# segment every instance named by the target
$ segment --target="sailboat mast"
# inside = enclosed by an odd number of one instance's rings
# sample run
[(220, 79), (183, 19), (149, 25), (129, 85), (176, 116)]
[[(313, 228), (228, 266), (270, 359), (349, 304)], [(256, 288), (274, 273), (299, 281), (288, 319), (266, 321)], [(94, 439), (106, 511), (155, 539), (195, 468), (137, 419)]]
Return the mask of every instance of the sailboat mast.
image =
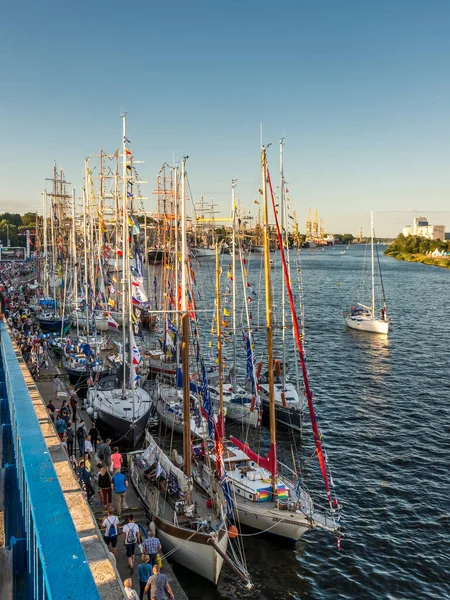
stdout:
[[(181, 295), (181, 303), (182, 315), (181, 319), (182, 331), (182, 362), (183, 384), (183, 425), (184, 464), (186, 477), (191, 477), (191, 442), (190, 435), (191, 431), (190, 426), (190, 388), (189, 365), (189, 315), (187, 309), (187, 270), (186, 209), (186, 178), (185, 165), (187, 157), (183, 157), (181, 173), (181, 232), (182, 241), (181, 256), (182, 260)], [(191, 504), (191, 495), (189, 490), (186, 494), (186, 500), (187, 504)]]
[[(179, 238), (178, 240), (179, 233), (178, 228), (179, 224), (178, 203), (178, 168), (176, 165), (174, 168), (174, 218), (175, 216), (174, 232), (175, 265), (175, 279), (174, 284), (175, 294), (175, 298), (178, 298), (178, 284), (179, 262)], [(177, 332), (176, 339), (176, 365), (180, 365), (180, 337)], [(179, 312), (175, 312), (176, 318), (176, 331), (178, 332), (180, 328), (180, 321)]]
[[(84, 253), (84, 275), (85, 287), (84, 291), (86, 308), (86, 328), (89, 333), (89, 289), (88, 266), (88, 258), (87, 260), (88, 252), (87, 227), (86, 218), (87, 207), (86, 204), (86, 188), (83, 188), (83, 194), (82, 192), (83, 202), (83, 221)], [(86, 183), (87, 186), (87, 180)]]
[(75, 302), (74, 302), (76, 318), (77, 332), (77, 336), (79, 336), (79, 325), (78, 312), (79, 308), (78, 303), (78, 271), (77, 250), (76, 227), (76, 204), (75, 189), (73, 189), (72, 194), (72, 237), (73, 241), (72, 250), (72, 257), (74, 273), (73, 272), (74, 290)]
[[(283, 153), (284, 137), (280, 141), (280, 200), (281, 222), (283, 233), (284, 234), (286, 228), (285, 211), (284, 179)], [(281, 373), (283, 385), (283, 394), (285, 387), (285, 349), (286, 327), (285, 300), (285, 286), (282, 284), (282, 371)]]
[(270, 269), (270, 256), (269, 233), (267, 193), (267, 172), (266, 149), (267, 148), (263, 147), (261, 157), (262, 171), (263, 211), (264, 252), (265, 292), (266, 322), (267, 334), (268, 369), (269, 383), (269, 392), (270, 442), (271, 446), (270, 450), (271, 458), (275, 467), (272, 474), (272, 489), (275, 500), (278, 490), (277, 472), (276, 467), (277, 463), (276, 454), (276, 417), (274, 395), (274, 374), (272, 324), (271, 282)]
[(236, 384), (237, 375), (236, 370), (236, 213), (235, 190), (236, 180), (232, 180), (232, 317), (233, 339), (233, 371), (232, 382), (233, 392), (236, 392), (237, 385)]
[[(128, 244), (128, 232), (127, 209), (127, 186), (126, 163), (126, 115), (122, 114), (123, 133), (122, 152), (122, 211), (123, 215), (122, 222), (122, 301), (123, 343), (122, 353), (123, 367), (123, 379), (122, 390), (123, 396), (125, 396), (126, 384), (126, 331), (127, 317), (126, 313), (128, 308), (127, 295), (126, 263), (128, 254), (127, 250)], [(130, 354), (132, 353), (131, 342), (130, 343)], [(132, 358), (129, 365), (131, 371)], [(119, 259), (117, 258), (117, 264)], [(129, 331), (129, 336), (131, 335)]]
[[(44, 292), (45, 298), (49, 298), (49, 287), (48, 264), (48, 247), (47, 228), (48, 224), (47, 211), (47, 193), (45, 189), (43, 192), (43, 233), (44, 255)], [(56, 306), (55, 311), (56, 313)]]
[(374, 268), (374, 247), (373, 228), (374, 230), (373, 223), (373, 208), (371, 211), (371, 272), (372, 294), (372, 318), (375, 318), (375, 289)]
[(219, 427), (220, 435), (223, 435), (224, 428), (223, 427), (223, 372), (221, 326), (221, 305), (220, 282), (219, 250), (219, 244), (216, 239), (215, 252), (216, 250), (216, 311), (217, 333), (218, 366), (219, 380)]

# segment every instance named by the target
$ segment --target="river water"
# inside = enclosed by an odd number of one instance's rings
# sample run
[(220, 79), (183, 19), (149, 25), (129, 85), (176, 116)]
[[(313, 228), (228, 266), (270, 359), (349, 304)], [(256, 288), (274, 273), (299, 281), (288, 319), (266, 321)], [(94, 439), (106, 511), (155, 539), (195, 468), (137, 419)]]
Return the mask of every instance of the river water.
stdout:
[[(244, 538), (249, 571), (257, 588), (251, 596), (241, 589), (234, 596), (274, 600), (290, 598), (306, 600), (345, 599), (450, 599), (450, 485), (449, 481), (450, 449), (450, 392), (449, 388), (450, 344), (450, 270), (403, 262), (380, 256), (392, 328), (388, 338), (351, 331), (344, 326), (341, 311), (357, 300), (365, 246), (352, 246), (342, 255), (343, 247), (301, 251), (309, 370), (322, 430), (340, 502), (343, 506), (342, 523), (345, 534), (338, 552), (335, 537), (319, 530), (309, 532), (293, 547), (283, 547), (268, 537), (258, 535)], [(226, 574), (217, 588), (177, 567), (177, 574), (191, 599), (219, 600), (231, 597)], [(290, 456), (291, 433), (280, 430), (278, 439), (279, 455), (287, 461)], [(249, 279), (256, 278), (259, 265), (249, 266)], [(274, 289), (279, 290), (279, 272), (273, 268)], [(200, 267), (207, 280), (215, 265)], [(268, 442), (268, 431), (262, 428), (263, 446)]]

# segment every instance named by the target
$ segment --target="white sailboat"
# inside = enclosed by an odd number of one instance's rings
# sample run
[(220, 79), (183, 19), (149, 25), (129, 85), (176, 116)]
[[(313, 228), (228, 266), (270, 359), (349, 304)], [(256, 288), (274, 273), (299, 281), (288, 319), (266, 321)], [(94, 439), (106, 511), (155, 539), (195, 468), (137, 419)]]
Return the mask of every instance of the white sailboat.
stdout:
[[(131, 177), (129, 173), (127, 156), (131, 153), (127, 150), (126, 125), (126, 118), (123, 114), (123, 210), (122, 235), (125, 270), (123, 274), (122, 285), (122, 293), (123, 303), (122, 307), (123, 321), (122, 364), (123, 374), (122, 381), (116, 376), (106, 377), (88, 390), (87, 397), (88, 409), (99, 424), (115, 431), (128, 440), (131, 446), (135, 446), (144, 433), (151, 407), (151, 401), (147, 392), (136, 385), (137, 367), (142, 359), (133, 335), (132, 312), (132, 301), (130, 265), (130, 250), (128, 240), (130, 235), (128, 202), (129, 184)], [(129, 345), (129, 366), (128, 368), (125, 350), (127, 341)]]
[(383, 304), (379, 311), (376, 307), (375, 290), (375, 271), (374, 248), (374, 238), (373, 209), (371, 212), (371, 306), (362, 303), (358, 303), (351, 306), (349, 311), (343, 312), (344, 321), (349, 328), (364, 332), (387, 335), (390, 327), (390, 318), (387, 313), (387, 309), (386, 300), (384, 296), (384, 287), (382, 281), (380, 264), (379, 270), (381, 285), (383, 293)]

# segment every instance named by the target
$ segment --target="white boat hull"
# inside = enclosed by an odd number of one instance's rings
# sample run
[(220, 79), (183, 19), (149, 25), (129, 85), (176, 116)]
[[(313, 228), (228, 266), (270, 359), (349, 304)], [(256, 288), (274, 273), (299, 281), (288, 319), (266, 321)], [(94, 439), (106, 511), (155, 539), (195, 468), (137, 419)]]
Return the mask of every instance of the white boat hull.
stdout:
[(386, 321), (379, 319), (375, 319), (371, 318), (346, 316), (344, 314), (344, 321), (348, 327), (359, 331), (380, 334), (388, 335), (390, 320)]
[[(161, 541), (164, 554), (170, 553), (175, 550), (171, 556), (174, 561), (195, 573), (216, 584), (218, 580), (224, 561), (211, 544), (203, 543), (199, 543), (191, 539), (183, 539), (176, 535), (171, 534), (168, 530), (167, 524), (163, 524), (158, 517), (155, 521), (157, 538)], [(216, 538), (218, 547), (226, 554), (228, 543), (228, 535), (226, 532), (220, 541)]]
[(150, 411), (152, 405), (149, 395), (143, 389), (139, 388), (132, 390), (126, 390), (126, 395), (122, 397), (122, 389), (115, 389), (111, 391), (101, 391), (94, 388), (90, 388), (87, 393), (87, 404), (94, 410), (94, 418), (106, 428), (111, 429), (129, 439), (133, 445), (137, 443), (144, 433)]
[(294, 542), (298, 541), (303, 534), (312, 528), (311, 524), (302, 513), (292, 513), (287, 510), (282, 511), (274, 509), (269, 511), (265, 507), (265, 503), (260, 503), (240, 502), (238, 496), (237, 505), (240, 522), (245, 525), (254, 529), (284, 538)]

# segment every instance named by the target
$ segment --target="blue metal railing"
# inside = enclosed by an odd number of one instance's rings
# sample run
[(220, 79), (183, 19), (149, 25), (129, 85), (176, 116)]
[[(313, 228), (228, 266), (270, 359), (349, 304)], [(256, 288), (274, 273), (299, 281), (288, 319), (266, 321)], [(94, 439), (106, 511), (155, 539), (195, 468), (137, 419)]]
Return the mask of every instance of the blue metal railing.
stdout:
[(0, 322), (0, 412), (2, 432), (2, 466), (5, 472), (5, 545), (13, 548), (13, 581), (14, 599), (53, 600), (75, 599), (80, 600), (96, 600), (100, 597), (72, 519), (57, 476), (15, 351), (3, 322)]

